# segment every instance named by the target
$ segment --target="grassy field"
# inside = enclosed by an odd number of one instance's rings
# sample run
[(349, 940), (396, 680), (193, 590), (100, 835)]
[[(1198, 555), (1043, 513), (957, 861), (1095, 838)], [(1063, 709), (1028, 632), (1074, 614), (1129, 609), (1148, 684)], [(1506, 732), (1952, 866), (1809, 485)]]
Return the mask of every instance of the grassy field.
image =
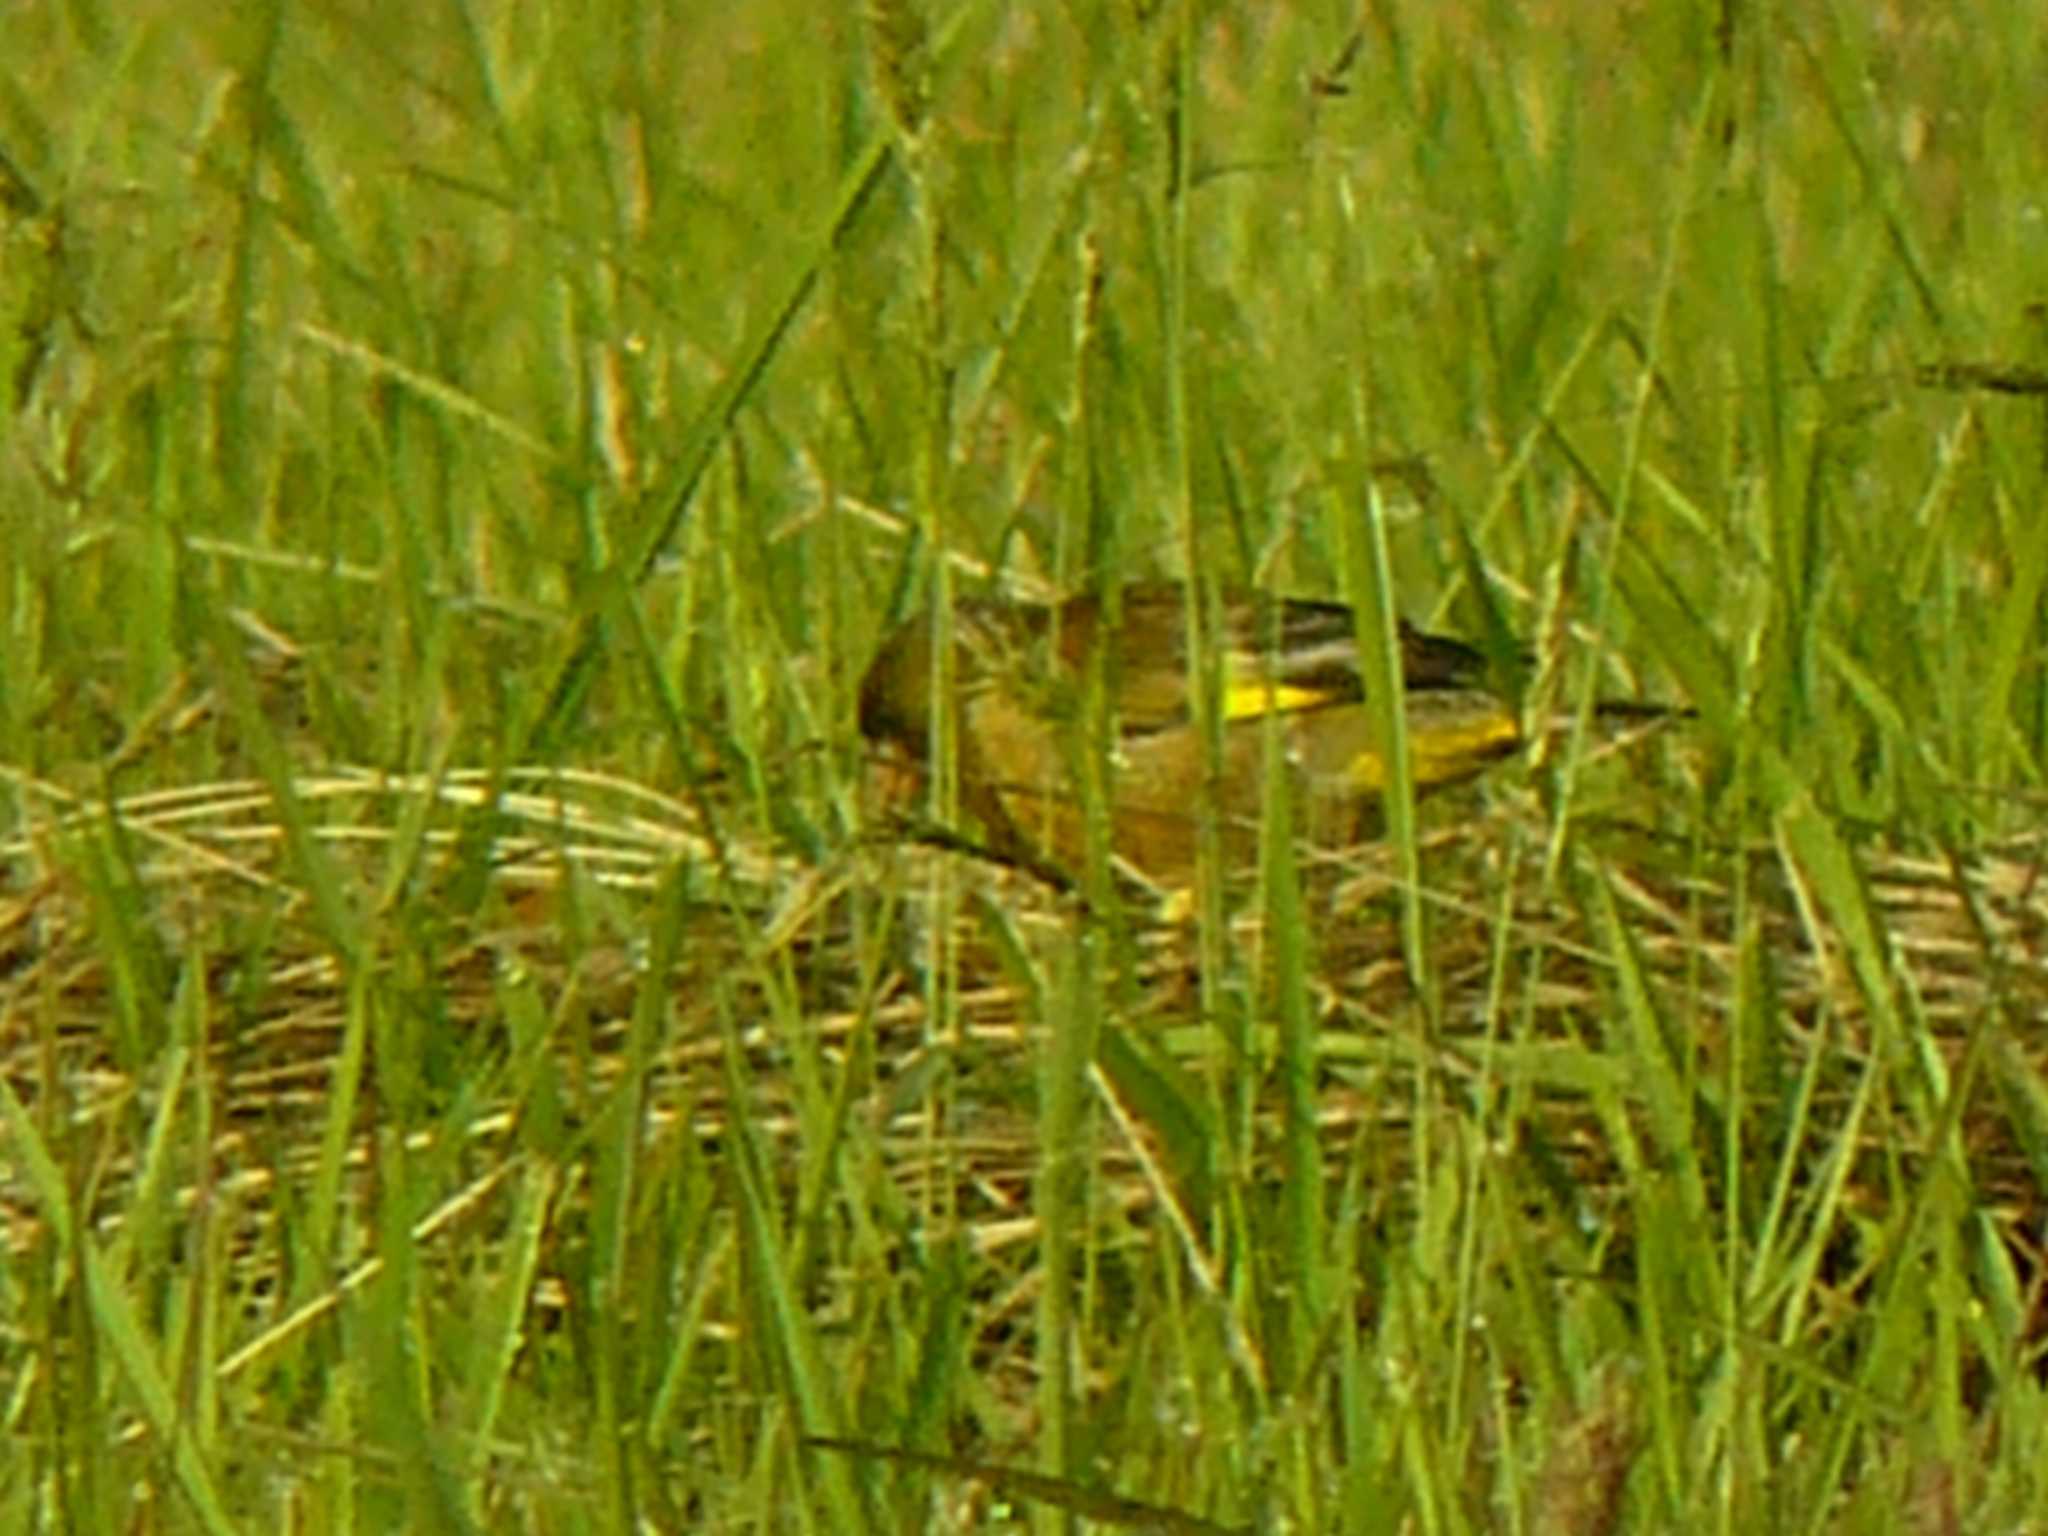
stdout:
[[(2040, 891), (2048, 477), (2048, 38), (2024, 6), (1324, 4), (548, 4), (212, 6), (80, 0), (0, 9), (0, 1529), (91, 1531), (1983, 1532), (2043, 1529), (2048, 903)], [(1534, 725), (1531, 750), (1466, 790), (1389, 810), (1390, 836), (1300, 878), (1286, 856), (1164, 904), (1090, 873), (1082, 897), (907, 839), (872, 795), (854, 693), (879, 634), (927, 602), (1163, 576), (1344, 598), (1479, 644)], [(1620, 734), (1592, 722), (1594, 698), (1682, 704), (1697, 718)]]

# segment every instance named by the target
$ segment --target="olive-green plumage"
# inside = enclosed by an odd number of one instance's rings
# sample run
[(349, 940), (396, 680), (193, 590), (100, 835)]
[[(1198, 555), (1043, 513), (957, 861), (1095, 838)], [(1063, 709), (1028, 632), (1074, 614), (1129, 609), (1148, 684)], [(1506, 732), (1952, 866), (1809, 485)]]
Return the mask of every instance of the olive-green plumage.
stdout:
[[(1115, 852), (1155, 879), (1176, 882), (1191, 874), (1208, 757), (1190, 707), (1185, 588), (1158, 582), (1126, 587), (1113, 626), (1094, 596), (1048, 604), (966, 601), (954, 608), (951, 731), (961, 806), (997, 850), (1077, 868), (1085, 845), (1084, 798), (1076, 790), (1083, 753), (1084, 690), (1095, 664), (1114, 703), (1117, 739), (1108, 757), (1107, 795)], [(1228, 845), (1253, 847), (1263, 811), (1268, 719), (1275, 721), (1295, 795), (1297, 824), (1317, 846), (1341, 846), (1371, 831), (1386, 778), (1357, 655), (1354, 615), (1341, 604), (1245, 594), (1222, 603), (1221, 751), (1214, 801)], [(1520, 744), (1514, 711), (1484, 688), (1484, 657), (1459, 641), (1420, 633), (1404, 623), (1399, 632), (1414, 783), (1419, 792), (1466, 778)], [(862, 684), (859, 723), (867, 738), (921, 767), (933, 740), (933, 637), (930, 617), (920, 615), (887, 636)]]

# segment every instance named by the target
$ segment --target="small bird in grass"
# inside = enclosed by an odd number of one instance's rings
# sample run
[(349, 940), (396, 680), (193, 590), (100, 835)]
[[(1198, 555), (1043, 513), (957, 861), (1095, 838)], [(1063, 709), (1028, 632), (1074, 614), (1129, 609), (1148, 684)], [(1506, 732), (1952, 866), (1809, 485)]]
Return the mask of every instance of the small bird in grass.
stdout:
[[(1125, 586), (1115, 622), (1094, 595), (1047, 603), (965, 600), (953, 608), (950, 722), (961, 809), (976, 822), (991, 854), (1042, 873), (1079, 870), (1084, 859), (1086, 798), (1077, 787), (1087, 759), (1079, 733), (1089, 666), (1099, 661), (1117, 722), (1105, 794), (1115, 854), (1163, 885), (1185, 882), (1193, 871), (1208, 757), (1190, 700), (1185, 588), (1172, 582)], [(1371, 833), (1388, 778), (1359, 662), (1355, 614), (1339, 603), (1237, 593), (1221, 603), (1221, 746), (1213, 804), (1233, 860), (1255, 848), (1265, 804), (1268, 722), (1276, 723), (1292, 787), (1295, 827), (1316, 847), (1341, 847)], [(1516, 711), (1485, 687), (1486, 658), (1460, 641), (1422, 633), (1403, 622), (1398, 629), (1413, 783), (1419, 793), (1466, 779), (1521, 744)], [(932, 623), (918, 615), (887, 636), (863, 680), (859, 703), (860, 729), (871, 742), (921, 769), (930, 755), (934, 724)]]

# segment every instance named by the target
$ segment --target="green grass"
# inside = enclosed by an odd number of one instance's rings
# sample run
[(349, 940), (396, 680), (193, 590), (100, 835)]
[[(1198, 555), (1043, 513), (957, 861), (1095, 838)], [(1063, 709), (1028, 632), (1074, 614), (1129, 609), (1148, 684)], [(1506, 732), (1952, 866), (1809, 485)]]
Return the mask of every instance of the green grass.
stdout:
[[(2040, 1192), (2048, 1164), (2036, 841), (2045, 725), (2042, 400), (1966, 384), (2040, 367), (2042, 40), (2022, 9), (1366, 7), (1279, 5), (800, 7), (452, 5), (393, 28), (380, 8), (74, 3), (0, 18), (0, 1209), (0, 1527), (130, 1530), (1114, 1530), (2024, 1530), (2042, 1499)], [(1098, 867), (1086, 905), (889, 838), (867, 792), (853, 696), (876, 637), (908, 610), (979, 593), (997, 574), (1062, 589), (1170, 573), (1355, 600), (1367, 642), (1398, 612), (1482, 644), (1554, 733), (1474, 790), (1389, 811), (1390, 838), (1332, 875), (1270, 848), (1251, 893), (1209, 881), (1181, 916), (1118, 900)], [(1618, 744), (1588, 705), (1625, 696), (1693, 705), (1698, 719)]]

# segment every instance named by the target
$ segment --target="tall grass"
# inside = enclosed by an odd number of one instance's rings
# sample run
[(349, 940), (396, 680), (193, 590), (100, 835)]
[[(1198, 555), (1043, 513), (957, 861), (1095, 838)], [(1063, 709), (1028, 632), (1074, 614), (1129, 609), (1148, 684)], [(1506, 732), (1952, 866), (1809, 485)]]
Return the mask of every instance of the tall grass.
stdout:
[[(2039, 1503), (2040, 920), (2033, 892), (2043, 727), (2040, 340), (2042, 40), (2021, 9), (1150, 6), (455, 5), (410, 19), (343, 3), (14, 7), (0, 25), (0, 841), (0, 1108), (9, 1262), (0, 1273), (0, 1523), (11, 1529), (1068, 1529), (1478, 1530), (2019, 1528)], [(1159, 574), (1352, 599), (1368, 651), (1401, 615), (1479, 642), (1541, 727), (1527, 760), (1441, 802), (1394, 794), (1387, 841), (1334, 872), (1274, 841), (1249, 882), (1209, 858), (1194, 902), (1155, 912), (1093, 863), (1076, 898), (888, 838), (853, 721), (858, 676), (885, 625), (989, 590), (1097, 588)], [(1691, 705), (1698, 719), (1617, 744), (1590, 703), (1625, 696)]]

